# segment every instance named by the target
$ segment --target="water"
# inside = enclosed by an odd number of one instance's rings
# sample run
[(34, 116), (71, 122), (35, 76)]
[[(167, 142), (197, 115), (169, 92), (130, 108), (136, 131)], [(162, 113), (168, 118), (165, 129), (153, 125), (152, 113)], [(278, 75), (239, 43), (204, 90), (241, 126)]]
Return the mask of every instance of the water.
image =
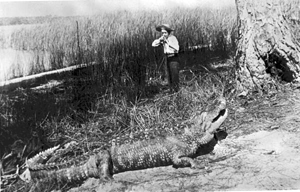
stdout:
[[(49, 53), (38, 51), (25, 51), (15, 50), (11, 48), (7, 48), (9, 49), (0, 49), (0, 81), (4, 81), (16, 77), (21, 77), (29, 75), (34, 73), (35, 71), (40, 70), (50, 70)], [(39, 62), (37, 62), (37, 58), (39, 58)]]

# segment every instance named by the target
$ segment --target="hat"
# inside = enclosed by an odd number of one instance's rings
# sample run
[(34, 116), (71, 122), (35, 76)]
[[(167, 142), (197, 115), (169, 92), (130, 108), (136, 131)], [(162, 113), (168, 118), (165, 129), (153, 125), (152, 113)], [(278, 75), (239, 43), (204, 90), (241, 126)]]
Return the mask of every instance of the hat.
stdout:
[(162, 24), (156, 27), (157, 32), (158, 30), (160, 33), (162, 29), (165, 29), (167, 31), (173, 31), (175, 30), (171, 28), (170, 25), (166, 24)]

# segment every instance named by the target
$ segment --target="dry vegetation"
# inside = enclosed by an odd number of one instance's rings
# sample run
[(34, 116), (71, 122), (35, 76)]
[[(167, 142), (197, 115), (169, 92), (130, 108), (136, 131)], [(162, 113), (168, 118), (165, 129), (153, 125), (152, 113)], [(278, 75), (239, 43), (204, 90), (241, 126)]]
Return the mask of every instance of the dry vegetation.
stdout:
[[(77, 64), (93, 62), (97, 64), (83, 71), (75, 71), (71, 74), (57, 80), (62, 83), (46, 90), (20, 89), (0, 95), (0, 142), (1, 156), (11, 150), (11, 144), (17, 140), (21, 140), (21, 145), (14, 148), (18, 153), (26, 147), (21, 160), (26, 156), (58, 143), (73, 140), (79, 141), (87, 144), (93, 141), (104, 144), (121, 134), (125, 134), (137, 130), (144, 130), (162, 126), (171, 126), (179, 122), (189, 119), (192, 113), (202, 108), (213, 98), (223, 93), (233, 107), (235, 104), (235, 75), (234, 64), (231, 58), (234, 52), (237, 32), (236, 13), (235, 8), (212, 10), (199, 8), (193, 9), (178, 8), (180, 9), (163, 12), (131, 12), (123, 11), (88, 17), (64, 18), (43, 24), (26, 30), (16, 31), (11, 35), (11, 41), (9, 45), (2, 39), (3, 48), (11, 47), (17, 50), (33, 51), (36, 62), (32, 67), (32, 74), (50, 69), (55, 69)], [(170, 23), (176, 29), (175, 33), (180, 43), (182, 52), (180, 57), (182, 66), (181, 81), (181, 89), (177, 94), (165, 94), (165, 82), (161, 81), (162, 50), (151, 48), (151, 42), (160, 35), (154, 31), (154, 26), (159, 23)], [(204, 53), (200, 51), (192, 52), (187, 47), (199, 45), (212, 45)], [(271, 94), (270, 90), (276, 90), (279, 86), (266, 87), (265, 94)], [(291, 19), (291, 12), (286, 5), (287, 16)], [(44, 60), (45, 54), (49, 54), (50, 61)], [(50, 68), (44, 67), (46, 62), (50, 62)], [(293, 27), (295, 34), (299, 28)], [(214, 69), (218, 65), (222, 67)]]
[[(229, 8), (225, 10), (193, 9), (178, 8), (179, 10), (170, 10), (163, 12), (150, 11), (146, 12), (134, 12), (122, 11), (87, 17), (78, 17), (57, 19), (29, 29), (23, 29), (14, 31), (9, 42), (5, 42), (7, 38), (1, 40), (2, 48), (12, 48), (16, 50), (33, 51), (36, 63), (33, 64), (31, 74), (51, 69), (56, 69), (77, 64), (95, 62), (98, 64), (97, 71), (102, 75), (100, 80), (105, 84), (109, 84), (113, 82), (121, 83), (121, 77), (127, 74), (135, 81), (142, 76), (147, 78), (153, 75), (158, 67), (160, 58), (159, 52), (151, 47), (152, 41), (159, 35), (155, 30), (155, 26), (159, 23), (171, 23), (176, 30), (175, 34), (178, 38), (181, 45), (181, 50), (184, 51), (188, 46), (212, 44), (212, 49), (230, 49), (233, 41), (236, 23), (235, 12), (235, 8)], [(51, 67), (45, 66), (48, 61), (42, 58), (49, 58)]]
[[(236, 24), (234, 8), (230, 8), (222, 10), (196, 9), (181, 9), (177, 11), (171, 10), (165, 12), (150, 11), (146, 12), (134, 12), (122, 11), (87, 17), (64, 18), (25, 29), (13, 31), (10, 44), (2, 42), (3, 48), (10, 48), (35, 52), (36, 62), (32, 67), (32, 73), (37, 73), (45, 70), (44, 54), (49, 53), (51, 68), (55, 69), (71, 65), (93, 62), (97, 64), (83, 71), (76, 71), (63, 82), (58, 89), (62, 91), (57, 94), (57, 90), (48, 90), (39, 94), (29, 90), (19, 90), (9, 94), (2, 94), (1, 123), (4, 127), (12, 127), (7, 132), (14, 132), (19, 129), (20, 125), (25, 125), (24, 132), (40, 127), (40, 123), (50, 119), (59, 120), (67, 113), (75, 121), (84, 122), (92, 116), (99, 115), (99, 110), (104, 111), (109, 117), (111, 113), (104, 110), (114, 108), (118, 111), (118, 115), (113, 117), (118, 118), (119, 112), (118, 107), (122, 102), (122, 111), (127, 112), (129, 108), (136, 105), (140, 99), (157, 94), (162, 86), (160, 78), (162, 74), (162, 51), (151, 46), (152, 41), (160, 35), (155, 30), (155, 25), (159, 23), (171, 23), (176, 30), (175, 34), (181, 45), (181, 57), (182, 69), (198, 69), (207, 64), (208, 56), (212, 54), (212, 50), (217, 51), (228, 57), (234, 46)], [(201, 55), (201, 51), (197, 54), (186, 50), (189, 46), (198, 45), (206, 45), (211, 43), (211, 50)], [(44, 109), (39, 108), (44, 101), (48, 101)], [(1, 136), (6, 138), (13, 136), (9, 133)], [(1, 146), (6, 146), (3, 139)], [(199, 54), (202, 61), (198, 60)], [(124, 123), (125, 128), (128, 123)], [(77, 116), (85, 116), (80, 118)]]

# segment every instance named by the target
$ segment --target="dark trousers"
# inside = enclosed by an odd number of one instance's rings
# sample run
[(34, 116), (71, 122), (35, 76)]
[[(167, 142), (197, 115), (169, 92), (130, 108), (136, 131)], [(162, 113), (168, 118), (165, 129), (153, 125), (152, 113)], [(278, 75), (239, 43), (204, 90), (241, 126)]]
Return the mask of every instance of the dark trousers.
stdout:
[(177, 92), (179, 89), (179, 63), (178, 56), (168, 57), (166, 55), (166, 66), (167, 70), (168, 82), (170, 89), (171, 92)]

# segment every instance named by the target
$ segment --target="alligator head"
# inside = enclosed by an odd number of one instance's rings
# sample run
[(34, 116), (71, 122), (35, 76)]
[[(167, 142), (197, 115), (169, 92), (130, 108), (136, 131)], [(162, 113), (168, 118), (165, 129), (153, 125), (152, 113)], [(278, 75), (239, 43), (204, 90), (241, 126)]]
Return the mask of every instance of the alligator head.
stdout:
[(218, 97), (213, 103), (208, 106), (206, 110), (202, 111), (200, 115), (198, 115), (194, 116), (193, 120), (194, 122), (194, 126), (188, 130), (186, 130), (186, 134), (188, 132), (192, 133), (195, 132), (208, 133), (212, 134), (216, 133), (219, 128), (223, 122), (224, 122), (228, 115), (228, 111), (226, 107), (226, 101), (224, 97)]

